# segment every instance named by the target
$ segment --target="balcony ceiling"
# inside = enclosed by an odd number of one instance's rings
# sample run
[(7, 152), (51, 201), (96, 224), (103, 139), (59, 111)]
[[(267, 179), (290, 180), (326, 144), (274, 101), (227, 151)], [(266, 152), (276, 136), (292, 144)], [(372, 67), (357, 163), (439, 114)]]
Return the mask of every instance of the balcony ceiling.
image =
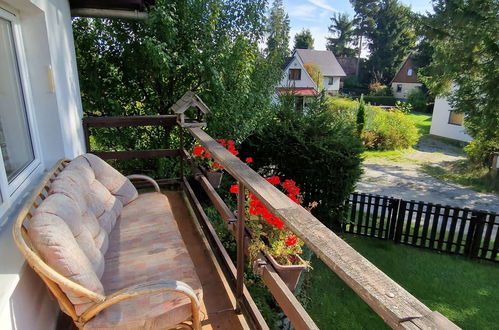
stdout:
[(149, 6), (155, 3), (155, 0), (69, 0), (70, 5), (71, 9), (79, 9), (83, 8), (88, 9), (96, 9), (119, 10), (143, 11)]

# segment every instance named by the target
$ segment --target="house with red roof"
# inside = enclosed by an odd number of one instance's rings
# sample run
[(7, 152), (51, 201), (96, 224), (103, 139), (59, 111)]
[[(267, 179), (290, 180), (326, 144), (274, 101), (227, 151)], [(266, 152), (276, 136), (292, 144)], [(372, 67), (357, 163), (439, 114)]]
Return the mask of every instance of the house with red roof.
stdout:
[(422, 84), (418, 79), (417, 74), (417, 69), (411, 56), (408, 57), (392, 80), (391, 85), (393, 91), (394, 97), (398, 100), (407, 100), (408, 97), (412, 92), (421, 88)]
[(280, 94), (290, 93), (301, 98), (319, 95), (320, 89), (305, 68), (305, 64), (313, 64), (319, 69), (324, 81), (323, 88), (326, 92), (333, 95), (338, 93), (340, 86), (340, 79), (346, 75), (343, 69), (334, 55), (331, 51), (323, 51), (311, 49), (296, 49), (284, 69), (283, 78), (277, 90)]

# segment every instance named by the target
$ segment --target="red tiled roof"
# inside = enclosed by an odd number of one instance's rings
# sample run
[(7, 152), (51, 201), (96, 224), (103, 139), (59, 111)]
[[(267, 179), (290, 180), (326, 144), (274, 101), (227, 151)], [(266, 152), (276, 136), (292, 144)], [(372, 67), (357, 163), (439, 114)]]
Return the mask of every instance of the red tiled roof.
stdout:
[(296, 87), (294, 88), (277, 88), (278, 93), (281, 94), (292, 94), (298, 96), (316, 96), (320, 94), (313, 88), (305, 87)]

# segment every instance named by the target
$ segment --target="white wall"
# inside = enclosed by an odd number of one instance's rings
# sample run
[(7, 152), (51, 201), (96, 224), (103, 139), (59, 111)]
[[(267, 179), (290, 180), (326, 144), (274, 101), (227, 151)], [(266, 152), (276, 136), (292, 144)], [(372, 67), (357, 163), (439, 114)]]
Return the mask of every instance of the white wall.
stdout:
[(451, 109), (452, 109), (446, 98), (440, 97), (436, 97), (434, 107), (431, 126), (430, 130), (430, 134), (443, 137), (461, 141), (468, 142), (473, 139), (466, 133), (464, 127), (459, 125), (449, 124), (449, 118)]
[[(284, 72), (283, 78), (280, 84), (280, 87), (305, 87), (317, 89), (315, 84), (308, 74), (300, 60), (295, 56)], [(289, 69), (302, 69), (301, 76), (301, 80), (288, 80), (289, 74)]]
[[(30, 174), (25, 184), (18, 189), (17, 197), (9, 202), (7, 211), (0, 219), (0, 329), (5, 330), (41, 329), (45, 330), (54, 329), (58, 311), (57, 303), (50, 298), (46, 288), (30, 268), (25, 265), (24, 259), (15, 246), (11, 234), (12, 222), (17, 212), (31, 190), (35, 188), (45, 170), (51, 168), (59, 158), (72, 158), (84, 152), (84, 146), (81, 122), (82, 112), (68, 0), (0, 0), (0, 7), (15, 15), (20, 27), (24, 58), (25, 82), (29, 90), (26, 96), (30, 112), (33, 118), (31, 124), (34, 128), (40, 157), (41, 165)], [(50, 78), (49, 66), (53, 74), (53, 85)]]
[(324, 87), (326, 91), (331, 92), (338, 92), (340, 88), (340, 77), (333, 76), (333, 84), (331, 85), (329, 85), (329, 76), (325, 76), (324, 79)]
[[(397, 99), (403, 99), (403, 100), (407, 99), (411, 92), (418, 88), (419, 88), (423, 85), (420, 83), (399, 83), (393, 82), (392, 84), (392, 88), (394, 96)], [(402, 89), (401, 92), (397, 92), (397, 85), (400, 85), (398, 84), (402, 85)]]

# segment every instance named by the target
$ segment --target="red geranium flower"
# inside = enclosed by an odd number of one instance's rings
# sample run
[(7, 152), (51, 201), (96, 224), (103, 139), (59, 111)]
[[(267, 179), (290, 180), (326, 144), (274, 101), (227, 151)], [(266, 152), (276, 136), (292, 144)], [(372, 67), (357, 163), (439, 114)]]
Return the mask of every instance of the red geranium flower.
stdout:
[(231, 185), (230, 188), (230, 192), (236, 194), (240, 193), (239, 192), (239, 186), (237, 185)]
[(292, 246), (296, 244), (297, 243), (297, 239), (296, 236), (291, 236), (286, 239), (285, 244), (288, 246)]
[(246, 163), (253, 163), (253, 158), (251, 157), (247, 157), (245, 160)]
[(202, 146), (198, 145), (194, 147), (193, 152), (194, 155), (197, 156), (201, 157), (203, 155), (204, 149)]
[(280, 183), (280, 178), (277, 176), (271, 176), (273, 177), (265, 178), (265, 180), (266, 180), (270, 183), (275, 185)]

